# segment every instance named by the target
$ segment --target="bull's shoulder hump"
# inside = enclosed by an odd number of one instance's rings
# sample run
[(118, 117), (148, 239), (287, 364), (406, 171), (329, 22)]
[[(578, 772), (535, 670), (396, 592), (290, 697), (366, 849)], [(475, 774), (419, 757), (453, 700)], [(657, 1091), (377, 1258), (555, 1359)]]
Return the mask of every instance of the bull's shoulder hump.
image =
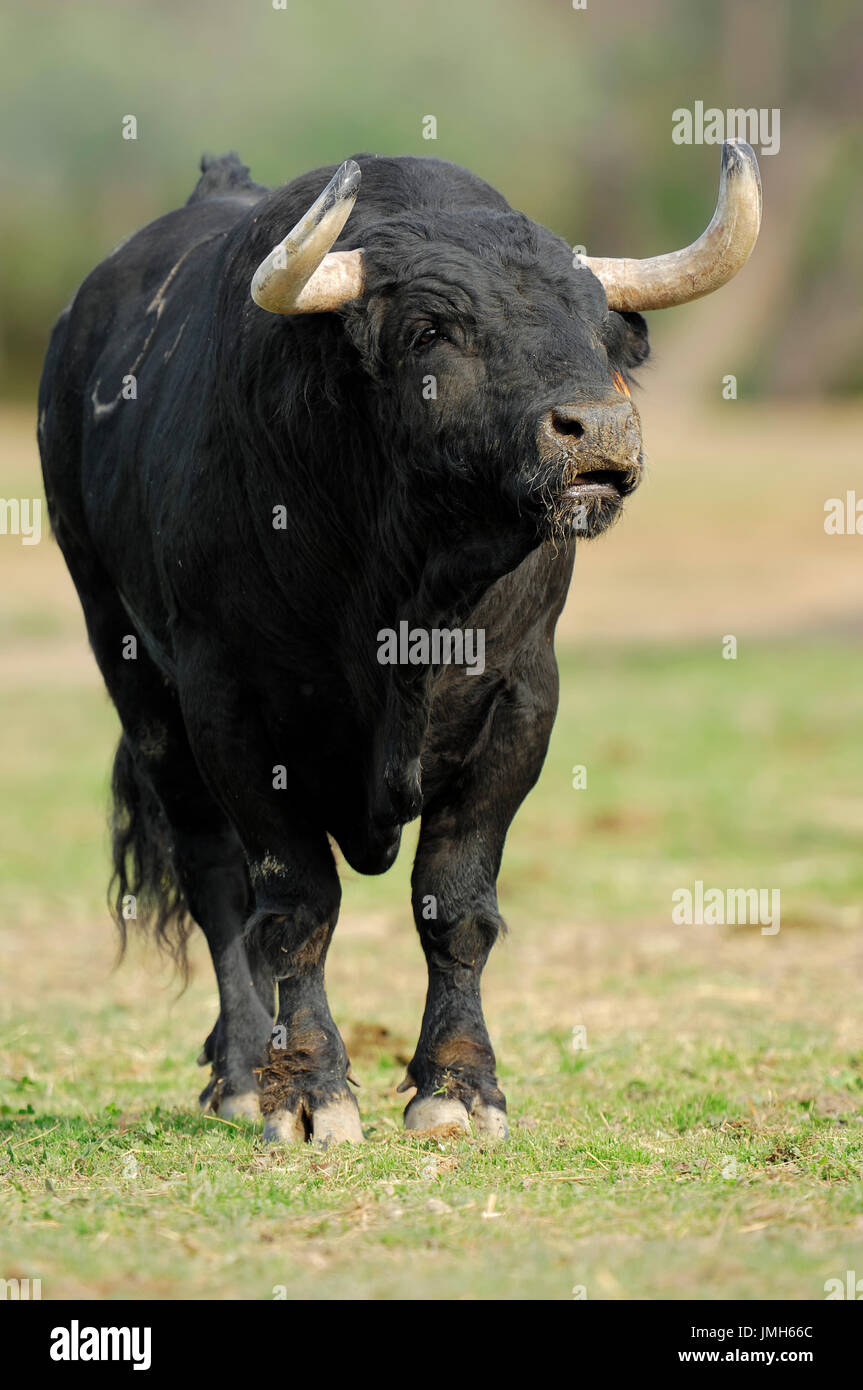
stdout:
[(242, 161), (237, 153), (233, 152), (215, 158), (205, 154), (201, 161), (201, 176), (188, 201), (188, 205), (214, 199), (236, 199), (247, 206), (257, 201), (269, 191), (265, 186), (256, 183), (251, 177), (249, 168)]

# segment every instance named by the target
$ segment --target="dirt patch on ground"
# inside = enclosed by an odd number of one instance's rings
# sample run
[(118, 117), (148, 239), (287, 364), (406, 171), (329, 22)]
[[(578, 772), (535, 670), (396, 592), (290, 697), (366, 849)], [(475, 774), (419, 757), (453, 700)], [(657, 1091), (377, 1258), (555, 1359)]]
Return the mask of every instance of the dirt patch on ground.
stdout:
[(459, 1139), (463, 1140), (471, 1138), (464, 1127), (453, 1122), (433, 1126), (423, 1129), (412, 1130), (409, 1132), (412, 1139), (439, 1141), (444, 1140)]
[(342, 1032), (343, 1040), (351, 1062), (378, 1062), (383, 1059), (390, 1059), (399, 1065), (408, 1066), (414, 1049), (405, 1037), (393, 1033), (389, 1028), (377, 1023), (356, 1022), (348, 1025)]

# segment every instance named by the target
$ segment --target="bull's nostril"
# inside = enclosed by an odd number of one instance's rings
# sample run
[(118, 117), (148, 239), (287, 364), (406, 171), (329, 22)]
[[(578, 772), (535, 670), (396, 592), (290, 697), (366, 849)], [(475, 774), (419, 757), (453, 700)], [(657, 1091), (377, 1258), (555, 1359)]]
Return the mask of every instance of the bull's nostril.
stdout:
[(557, 434), (569, 436), (575, 439), (581, 439), (585, 433), (584, 425), (577, 419), (572, 418), (553, 412), (552, 417), (552, 427)]

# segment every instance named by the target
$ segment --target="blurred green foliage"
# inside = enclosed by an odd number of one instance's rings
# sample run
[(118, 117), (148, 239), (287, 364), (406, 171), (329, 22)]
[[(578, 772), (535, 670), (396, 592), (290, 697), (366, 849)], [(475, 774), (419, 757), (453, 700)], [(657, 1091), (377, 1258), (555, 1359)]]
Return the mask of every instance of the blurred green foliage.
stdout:
[[(861, 279), (861, 196), (858, 76), (863, 43), (854, 0), (768, 0), (754, 7), (745, 0), (588, 0), (587, 10), (574, 10), (569, 0), (369, 0), (363, 5), (289, 0), (282, 11), (269, 0), (75, 0), (11, 0), (0, 18), (0, 172), (5, 192), (0, 209), (0, 363), (6, 395), (32, 392), (51, 322), (86, 273), (124, 236), (189, 196), (201, 153), (237, 148), (261, 182), (279, 183), (308, 168), (361, 151), (431, 154), (464, 164), (499, 187), (513, 204), (594, 253), (647, 255), (689, 241), (709, 218), (718, 163), (716, 150), (676, 146), (671, 142), (672, 110), (702, 99), (707, 106), (781, 109), (781, 151), (761, 159), (767, 215), (759, 253), (766, 274), (751, 278), (752, 292), (766, 297), (753, 358), (762, 392), (847, 392), (863, 385), (859, 316), (846, 312)], [(120, 129), (127, 113), (138, 118), (138, 139), (123, 140)], [(423, 116), (437, 118), (437, 140), (423, 139)], [(812, 359), (800, 347), (809, 334), (818, 344)]]

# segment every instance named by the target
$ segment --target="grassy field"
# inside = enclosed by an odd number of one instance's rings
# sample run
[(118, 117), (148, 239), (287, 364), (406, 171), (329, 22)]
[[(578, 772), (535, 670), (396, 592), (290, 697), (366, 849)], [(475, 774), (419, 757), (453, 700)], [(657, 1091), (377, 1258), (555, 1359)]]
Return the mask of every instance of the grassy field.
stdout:
[[(407, 907), (411, 836), (395, 869), (381, 880), (345, 873), (345, 899), (329, 969), (329, 995), (357, 1071), (367, 1144), (359, 1150), (265, 1150), (252, 1128), (199, 1115), (193, 1102), (206, 1077), (193, 1062), (217, 1009), (212, 973), (200, 942), (186, 994), (150, 950), (137, 943), (120, 969), (105, 908), (107, 779), (117, 723), (87, 658), (74, 601), (49, 540), (27, 552), (12, 538), (2, 538), (0, 728), (2, 891), (0, 1007), (0, 1277), (42, 1278), (44, 1298), (573, 1298), (823, 1298), (825, 1280), (863, 1269), (863, 1023), (859, 985), (863, 952), (863, 748), (860, 737), (863, 652), (849, 625), (852, 538), (838, 538), (835, 610), (809, 613), (796, 634), (770, 613), (770, 584), (752, 590), (759, 621), (746, 636), (740, 576), (728, 576), (730, 617), (695, 630), (699, 555), (678, 550), (677, 624), (688, 640), (644, 639), (639, 615), (667, 605), (666, 543), (701, 517), (705, 571), (715, 579), (704, 490), (656, 536), (664, 483), (658, 469), (652, 516), (657, 559), (642, 564), (638, 613), (621, 580), (597, 593), (598, 577), (647, 545), (636, 510), (596, 552), (585, 551), (564, 629), (561, 711), (543, 777), (514, 825), (499, 887), (511, 933), (495, 948), (485, 979), (486, 1010), (511, 1108), (511, 1144), (404, 1135), (395, 1087), (415, 1040), (424, 996), (424, 966)], [(709, 886), (781, 889), (781, 929), (673, 925), (670, 895), (699, 879)], [(4, 495), (36, 488), (16, 424), (6, 432)], [(802, 484), (784, 498), (792, 534), (810, 504)], [(783, 539), (761, 554), (765, 576), (788, 561)], [(737, 660), (722, 660), (721, 635), (743, 631)], [(595, 602), (603, 602), (614, 641), (598, 641)], [(751, 470), (753, 489), (769, 488), (770, 469)], [(573, 766), (587, 768), (587, 787), (573, 789)], [(684, 449), (668, 465), (683, 476)]]

